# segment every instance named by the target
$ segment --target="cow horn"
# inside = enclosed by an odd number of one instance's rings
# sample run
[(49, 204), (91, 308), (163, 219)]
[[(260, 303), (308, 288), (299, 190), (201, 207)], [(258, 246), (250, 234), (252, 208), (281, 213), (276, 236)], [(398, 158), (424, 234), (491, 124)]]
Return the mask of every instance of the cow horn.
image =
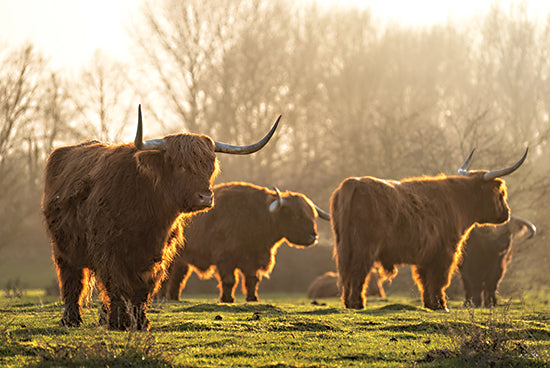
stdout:
[(138, 125), (136, 135), (134, 142), (135, 146), (138, 150), (166, 150), (165, 142), (163, 139), (159, 139), (149, 140), (144, 142), (143, 139), (142, 116), (141, 111), (141, 103), (138, 106)]
[(530, 239), (533, 238), (536, 234), (536, 227), (534, 224), (527, 220), (522, 218), (514, 217), (516, 219), (522, 223), (529, 229), (531, 233), (529, 237), (526, 239)]
[(487, 181), (500, 177), (511, 174), (513, 172), (521, 166), (525, 160), (528, 152), (528, 147), (520, 160), (513, 165), (507, 168), (502, 169), (494, 170), (487, 172), (483, 175), (483, 180)]
[(323, 210), (316, 205), (314, 205), (319, 217), (325, 220), (330, 221), (330, 214), (327, 212)]
[(458, 174), (461, 175), (468, 175), (468, 167), (472, 158), (475, 148), (474, 148), (469, 155), (463, 164), (458, 170)]
[(283, 200), (280, 193), (279, 189), (277, 187), (273, 187), (273, 190), (275, 190), (277, 199), (271, 203), (269, 207), (269, 211), (273, 213), (274, 212), (281, 208), (283, 204)]
[(220, 142), (215, 141), (215, 152), (219, 152), (231, 154), (248, 154), (253, 153), (259, 150), (264, 147), (273, 135), (276, 129), (281, 118), (281, 116), (279, 116), (269, 132), (259, 141), (253, 144), (244, 146), (240, 146), (228, 144)]

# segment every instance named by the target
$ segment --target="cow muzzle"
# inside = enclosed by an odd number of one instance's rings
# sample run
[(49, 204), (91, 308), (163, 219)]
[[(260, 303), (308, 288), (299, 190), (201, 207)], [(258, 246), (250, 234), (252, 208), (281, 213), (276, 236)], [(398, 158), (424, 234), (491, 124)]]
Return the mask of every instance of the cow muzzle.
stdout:
[(312, 233), (307, 240), (304, 245), (309, 246), (317, 244), (319, 237), (317, 233)]
[(197, 211), (203, 209), (210, 208), (213, 206), (214, 200), (212, 193), (198, 193), (193, 208), (193, 210)]
[(287, 237), (288, 241), (295, 246), (300, 247), (307, 247), (312, 246), (317, 244), (319, 236), (315, 233), (308, 234), (310, 235), (303, 234), (296, 238), (297, 237)]
[(310, 237), (310, 242), (311, 244), (315, 244), (317, 243), (319, 238), (318, 234), (312, 234)]

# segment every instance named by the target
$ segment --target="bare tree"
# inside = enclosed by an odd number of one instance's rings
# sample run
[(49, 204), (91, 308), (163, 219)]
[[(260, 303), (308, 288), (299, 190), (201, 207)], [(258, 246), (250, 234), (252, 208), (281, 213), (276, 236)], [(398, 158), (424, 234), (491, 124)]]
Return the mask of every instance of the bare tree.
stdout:
[[(194, 0), (178, 1), (165, 0), (161, 6), (148, 4), (144, 10), (145, 19), (140, 30), (136, 34), (136, 41), (148, 65), (145, 72), (156, 92), (155, 101), (156, 110), (163, 112), (157, 114), (158, 118), (171, 125), (198, 133), (203, 133), (238, 143), (257, 139), (282, 111), (276, 107), (279, 98), (284, 54), (276, 50), (284, 50), (285, 34), (280, 11), (281, 1), (198, 1)], [(266, 175), (270, 175), (269, 171), (256, 172), (263, 169), (257, 162), (269, 160), (281, 131), (267, 149), (245, 161), (222, 156), (225, 178), (256, 178)], [(243, 175), (230, 175), (239, 171)]]
[(35, 198), (38, 170), (39, 147), (34, 144), (33, 135), (35, 116), (39, 108), (39, 91), (46, 68), (46, 62), (34, 49), (32, 45), (25, 45), (18, 49), (4, 51), (0, 61), (0, 206), (2, 210), (0, 222), (0, 248), (4, 247), (11, 242), (21, 236), (27, 217), (38, 208), (28, 199)]
[(222, 57), (225, 44), (231, 42), (234, 24), (239, 17), (239, 8), (248, 2), (233, 1), (219, 2), (212, 0), (187, 0), (183, 1), (163, 0), (160, 4), (147, 2), (143, 10), (144, 20), (136, 27), (135, 40), (147, 64), (142, 66), (151, 86), (159, 93), (154, 105), (168, 109), (169, 114), (160, 114), (159, 118), (179, 127), (185, 127), (188, 131), (205, 133), (204, 120), (205, 109), (210, 97), (206, 94), (211, 76), (212, 65), (219, 64)]
[(135, 90), (130, 84), (128, 78), (128, 67), (122, 63), (112, 60), (98, 49), (94, 54), (88, 66), (84, 67), (70, 88), (70, 98), (74, 105), (75, 112), (71, 117), (77, 124), (83, 136), (109, 142), (118, 142), (125, 138), (131, 137), (135, 126), (137, 103)]

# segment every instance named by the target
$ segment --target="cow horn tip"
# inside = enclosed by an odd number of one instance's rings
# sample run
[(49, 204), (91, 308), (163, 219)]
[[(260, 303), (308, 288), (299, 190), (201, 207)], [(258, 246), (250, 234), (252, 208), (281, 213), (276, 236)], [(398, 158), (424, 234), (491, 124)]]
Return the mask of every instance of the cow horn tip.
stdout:
[(470, 164), (471, 160), (476, 149), (475, 147), (474, 147), (463, 164), (458, 170), (458, 174), (461, 175), (468, 175), (468, 168)]
[(143, 129), (142, 124), (143, 126), (142, 119), (141, 104), (138, 104), (138, 123), (136, 135), (134, 142), (135, 146), (139, 149), (141, 149), (143, 145)]

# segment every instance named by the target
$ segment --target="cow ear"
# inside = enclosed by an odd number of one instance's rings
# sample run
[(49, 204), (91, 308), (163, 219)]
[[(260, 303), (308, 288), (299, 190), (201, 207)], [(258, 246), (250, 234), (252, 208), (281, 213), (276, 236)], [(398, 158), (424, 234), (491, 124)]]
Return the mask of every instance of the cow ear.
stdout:
[(155, 150), (150, 151), (140, 151), (136, 152), (135, 156), (137, 164), (139, 171), (150, 177), (155, 178), (159, 178), (161, 175), (163, 164), (164, 157), (163, 156), (163, 152)]

